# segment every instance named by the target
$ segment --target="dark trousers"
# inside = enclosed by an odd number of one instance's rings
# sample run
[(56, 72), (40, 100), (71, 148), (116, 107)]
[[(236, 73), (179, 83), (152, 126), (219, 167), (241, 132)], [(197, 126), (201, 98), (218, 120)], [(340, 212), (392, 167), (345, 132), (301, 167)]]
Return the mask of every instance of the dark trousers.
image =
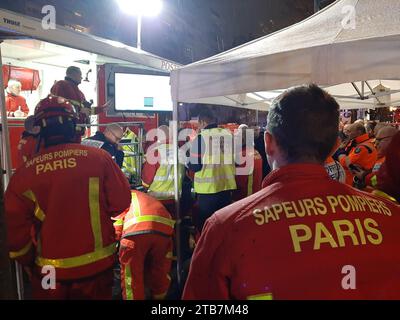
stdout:
[(198, 194), (198, 200), (199, 210), (198, 215), (194, 222), (195, 225), (199, 232), (201, 232), (205, 222), (208, 218), (212, 216), (212, 214), (222, 208), (231, 204), (232, 202), (232, 191), (224, 191), (214, 194)]

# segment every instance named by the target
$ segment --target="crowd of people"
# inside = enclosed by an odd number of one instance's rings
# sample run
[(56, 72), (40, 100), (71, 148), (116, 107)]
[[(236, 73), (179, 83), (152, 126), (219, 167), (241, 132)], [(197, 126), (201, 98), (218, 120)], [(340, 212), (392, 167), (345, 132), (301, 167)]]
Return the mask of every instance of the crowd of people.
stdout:
[[(32, 285), (32, 298), (37, 299), (111, 299), (115, 287), (120, 287), (123, 299), (162, 299), (170, 297), (172, 269), (176, 255), (174, 226), (176, 221), (191, 220), (191, 231), (184, 240), (190, 251), (194, 247), (193, 257), (188, 257), (188, 276), (182, 297), (186, 299), (238, 299), (399, 298), (399, 258), (392, 253), (399, 247), (399, 237), (396, 232), (400, 217), (399, 131), (389, 124), (359, 121), (342, 126), (339, 122), (339, 106), (333, 97), (315, 85), (305, 85), (289, 89), (274, 101), (268, 114), (267, 127), (261, 132), (243, 123), (234, 133), (219, 126), (213, 113), (205, 106), (198, 115), (199, 129), (198, 134), (186, 141), (190, 148), (179, 155), (178, 174), (174, 172), (174, 149), (170, 140), (171, 132), (167, 126), (161, 126), (153, 144), (148, 148), (141, 176), (143, 184), (141, 190), (133, 190), (121, 169), (124, 162), (123, 152), (118, 144), (127, 132), (117, 124), (111, 125), (88, 140), (81, 141), (82, 133), (78, 124), (85, 124), (89, 115), (104, 111), (107, 106), (91, 108), (77, 86), (82, 78), (79, 70), (68, 67), (66, 79), (53, 86), (52, 94), (38, 104), (34, 115), (26, 120), (25, 132), (19, 146), (23, 163), (12, 177), (5, 194), (5, 201), (10, 257), (23, 265)], [(342, 266), (353, 265), (357, 271), (357, 286), (350, 291), (342, 287)], [(56, 287), (48, 291), (42, 287), (43, 267), (50, 265), (56, 270)], [(176, 178), (181, 200), (181, 215), (177, 216), (175, 202), (175, 186)], [(116, 258), (121, 272), (116, 285), (115, 277)]]

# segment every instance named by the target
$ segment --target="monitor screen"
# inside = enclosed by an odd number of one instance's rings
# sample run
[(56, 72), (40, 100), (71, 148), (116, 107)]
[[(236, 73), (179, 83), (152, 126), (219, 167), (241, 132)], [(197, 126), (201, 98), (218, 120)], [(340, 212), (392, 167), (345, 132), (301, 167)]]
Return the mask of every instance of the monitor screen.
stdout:
[(157, 75), (134, 74), (122, 73), (115, 73), (115, 110), (122, 112), (126, 111), (130, 112), (141, 111), (148, 111), (152, 112), (157, 111), (172, 111), (172, 101), (169, 80), (170, 80), (169, 76)]

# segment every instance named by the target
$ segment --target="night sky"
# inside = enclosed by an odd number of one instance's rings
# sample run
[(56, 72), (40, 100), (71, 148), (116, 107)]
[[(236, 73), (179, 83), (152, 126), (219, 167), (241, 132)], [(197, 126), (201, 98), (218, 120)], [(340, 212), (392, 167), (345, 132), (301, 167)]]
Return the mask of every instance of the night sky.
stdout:
[[(314, 0), (164, 0), (164, 7), (162, 13), (156, 18), (144, 18), (142, 24), (142, 49), (160, 56), (185, 64), (205, 58), (280, 29), (302, 20), (314, 13)], [(136, 47), (136, 18), (126, 15), (120, 11), (114, 0), (0, 0), (0, 7), (39, 18), (42, 16), (41, 11), (42, 6), (49, 4), (56, 6), (57, 18), (57, 24), (80, 29), (85, 32), (125, 43)], [(323, 0), (325, 5), (334, 0)]]

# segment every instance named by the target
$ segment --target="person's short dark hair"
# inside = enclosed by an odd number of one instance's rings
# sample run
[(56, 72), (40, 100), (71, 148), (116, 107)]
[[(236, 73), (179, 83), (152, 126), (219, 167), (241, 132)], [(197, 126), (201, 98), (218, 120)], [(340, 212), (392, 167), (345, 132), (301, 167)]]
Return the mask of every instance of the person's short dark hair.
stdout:
[(203, 121), (210, 124), (216, 122), (213, 112), (211, 111), (209, 107), (205, 106), (199, 111), (198, 117), (199, 121)]
[(279, 147), (286, 153), (286, 158), (289, 163), (305, 161), (308, 159), (314, 159), (320, 162), (324, 162), (331, 151), (336, 141), (338, 135), (339, 115), (339, 106), (335, 99), (325, 91), (314, 84), (310, 84), (291, 88), (286, 91), (274, 100), (268, 115), (267, 131), (271, 133), (275, 138)]
[(66, 75), (69, 76), (76, 73), (81, 73), (81, 69), (79, 67), (73, 66), (69, 66), (66, 71)]

